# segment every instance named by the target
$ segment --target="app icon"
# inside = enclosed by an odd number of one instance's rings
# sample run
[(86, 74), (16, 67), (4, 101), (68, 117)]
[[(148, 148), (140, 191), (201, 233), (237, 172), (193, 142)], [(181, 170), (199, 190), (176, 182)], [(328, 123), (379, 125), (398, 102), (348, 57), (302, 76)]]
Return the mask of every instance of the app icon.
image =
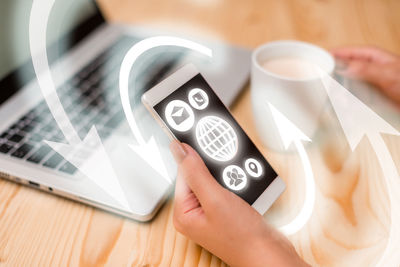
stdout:
[(206, 108), (208, 106), (209, 102), (208, 96), (206, 92), (204, 90), (197, 88), (195, 88), (190, 91), (188, 95), (189, 102), (193, 108), (200, 110), (202, 110)]
[(184, 107), (180, 107), (174, 106), (172, 111), (171, 116), (174, 121), (177, 125), (179, 125), (189, 117), (189, 113), (188, 112)]
[(197, 124), (196, 129), (196, 138), (199, 145), (202, 150), (210, 157), (215, 160), (220, 161), (228, 161), (232, 159), (236, 154), (238, 149), (238, 139), (236, 134), (233, 128), (224, 120), (218, 117), (214, 116), (206, 116), (201, 119)]
[(247, 178), (245, 172), (239, 167), (235, 165), (229, 165), (224, 169), (223, 174), (223, 180), (226, 186), (230, 189), (236, 191), (241, 190), (246, 186), (247, 182)]
[(181, 132), (188, 131), (193, 126), (194, 122), (194, 115), (193, 111), (188, 104), (183, 101), (179, 100), (174, 100), (167, 104), (165, 111), (165, 116), (168, 123), (172, 128), (176, 130)]
[(250, 158), (245, 161), (245, 168), (247, 172), (251, 176), (257, 178), (261, 176), (263, 171), (261, 164), (256, 160), (252, 158)]

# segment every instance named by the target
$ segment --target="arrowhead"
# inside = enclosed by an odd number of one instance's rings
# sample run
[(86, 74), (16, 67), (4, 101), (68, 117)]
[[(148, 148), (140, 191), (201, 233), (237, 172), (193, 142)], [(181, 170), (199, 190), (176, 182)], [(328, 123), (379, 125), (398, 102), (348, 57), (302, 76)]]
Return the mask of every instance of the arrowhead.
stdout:
[(152, 168), (160, 174), (166, 181), (170, 183), (172, 182), (170, 178), (169, 177), (167, 170), (163, 161), (161, 157), (161, 154), (153, 136), (151, 136), (150, 140), (144, 144), (138, 145), (129, 145), (133, 151), (149, 164)]
[(112, 166), (94, 125), (82, 142), (71, 145), (69, 144), (58, 143), (49, 141), (44, 141), (52, 148), (77, 168), (83, 174), (106, 192), (125, 208), (130, 209), (128, 202)]
[(288, 149), (289, 145), (293, 142), (301, 140), (311, 142), (311, 139), (304, 134), (299, 128), (290, 121), (280, 112), (274, 107), (271, 103), (267, 102), (269, 109), (271, 110), (272, 116), (278, 129), (281, 138), (284, 145), (285, 149)]
[(320, 70), (322, 82), (345, 134), (348, 142), (352, 150), (354, 150), (365, 134), (366, 135), (370, 136), (379, 133), (385, 133), (395, 135), (400, 135), (400, 133), (383, 119), (340, 84), (330, 76), (325, 74)]

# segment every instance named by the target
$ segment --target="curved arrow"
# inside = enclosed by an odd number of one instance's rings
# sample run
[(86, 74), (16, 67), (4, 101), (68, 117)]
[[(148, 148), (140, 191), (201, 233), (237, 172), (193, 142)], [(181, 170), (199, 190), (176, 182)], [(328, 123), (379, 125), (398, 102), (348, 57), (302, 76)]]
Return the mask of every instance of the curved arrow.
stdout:
[(399, 253), (400, 243), (400, 211), (399, 207), (400, 199), (400, 177), (390, 153), (385, 143), (380, 134), (373, 134), (368, 136), (371, 144), (376, 154), (384, 175), (387, 189), (389, 192), (389, 199), (391, 206), (391, 225), (388, 242), (385, 250), (377, 266), (388, 266), (394, 263), (400, 263), (400, 257)]
[(383, 172), (391, 206), (391, 224), (388, 242), (385, 250), (377, 266), (397, 266), (400, 261), (400, 255), (399, 251), (400, 245), (400, 211), (399, 207), (400, 199), (400, 177), (390, 153), (381, 135), (383, 133), (400, 136), (400, 133), (352, 94), (340, 84), (321, 70), (319, 70), (322, 82), (345, 134), (347, 140), (353, 152), (361, 140), (365, 136), (368, 138), (377, 156), (378, 160)]
[(285, 149), (289, 148), (290, 144), (294, 144), (299, 153), (300, 157), (305, 173), (305, 198), (303, 206), (297, 216), (289, 223), (279, 228), (285, 235), (292, 235), (301, 229), (308, 221), (312, 214), (314, 208), (316, 191), (314, 177), (310, 161), (303, 144), (302, 141), (306, 141), (311, 142), (310, 138), (308, 137), (281, 113), (271, 104), (267, 102), (266, 103), (270, 110), (273, 118), (277, 127)]
[[(48, 20), (55, 1), (56, 0), (48, 0), (44, 1), (34, 0), (31, 9), (29, 25), (29, 42), (33, 65), (40, 89), (53, 117), (67, 140), (68, 144), (44, 141), (78, 169), (91, 180), (111, 196), (126, 209), (130, 210), (128, 202), (126, 198), (99, 136), (95, 127), (93, 126), (85, 138), (81, 140), (71, 123), (59, 99), (51, 74), (47, 54), (47, 49), (46, 36)], [(91, 155), (89, 160), (85, 160), (89, 153)]]
[(148, 38), (141, 41), (132, 46), (124, 57), (121, 67), (119, 80), (121, 101), (130, 128), (138, 144), (129, 146), (163, 177), (169, 182), (171, 183), (171, 179), (169, 177), (158, 147), (153, 136), (152, 135), (147, 143), (141, 133), (134, 117), (129, 99), (129, 74), (134, 64), (138, 57), (150, 49), (162, 46), (175, 46), (190, 49), (210, 57), (212, 57), (212, 50), (195, 42), (180, 38), (167, 36), (157, 36)]

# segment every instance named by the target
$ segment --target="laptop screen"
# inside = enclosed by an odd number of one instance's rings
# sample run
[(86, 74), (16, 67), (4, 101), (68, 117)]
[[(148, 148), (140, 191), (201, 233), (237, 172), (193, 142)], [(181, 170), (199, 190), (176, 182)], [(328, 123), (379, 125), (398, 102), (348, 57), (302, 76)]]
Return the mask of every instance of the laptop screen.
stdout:
[[(0, 3), (0, 105), (28, 82), (35, 77), (32, 65), (29, 44), (29, 22), (30, 12), (33, 0), (2, 0)], [(50, 63), (53, 62), (81, 40), (91, 31), (105, 22), (93, 0), (56, 0), (49, 18), (47, 33), (48, 55)]]

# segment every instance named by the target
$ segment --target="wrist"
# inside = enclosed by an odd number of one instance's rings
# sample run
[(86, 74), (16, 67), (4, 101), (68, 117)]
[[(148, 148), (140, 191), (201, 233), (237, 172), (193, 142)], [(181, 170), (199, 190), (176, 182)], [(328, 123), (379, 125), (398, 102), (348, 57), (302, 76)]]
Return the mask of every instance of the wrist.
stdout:
[(297, 266), (301, 267), (305, 266), (309, 266), (297, 253), (294, 247), (286, 237), (284, 237), (281, 233), (274, 229), (267, 229), (266, 233), (262, 235), (258, 236), (254, 242), (255, 246), (253, 258), (255, 263), (258, 264), (255, 266), (279, 266), (286, 267), (284, 266), (292, 267)]

